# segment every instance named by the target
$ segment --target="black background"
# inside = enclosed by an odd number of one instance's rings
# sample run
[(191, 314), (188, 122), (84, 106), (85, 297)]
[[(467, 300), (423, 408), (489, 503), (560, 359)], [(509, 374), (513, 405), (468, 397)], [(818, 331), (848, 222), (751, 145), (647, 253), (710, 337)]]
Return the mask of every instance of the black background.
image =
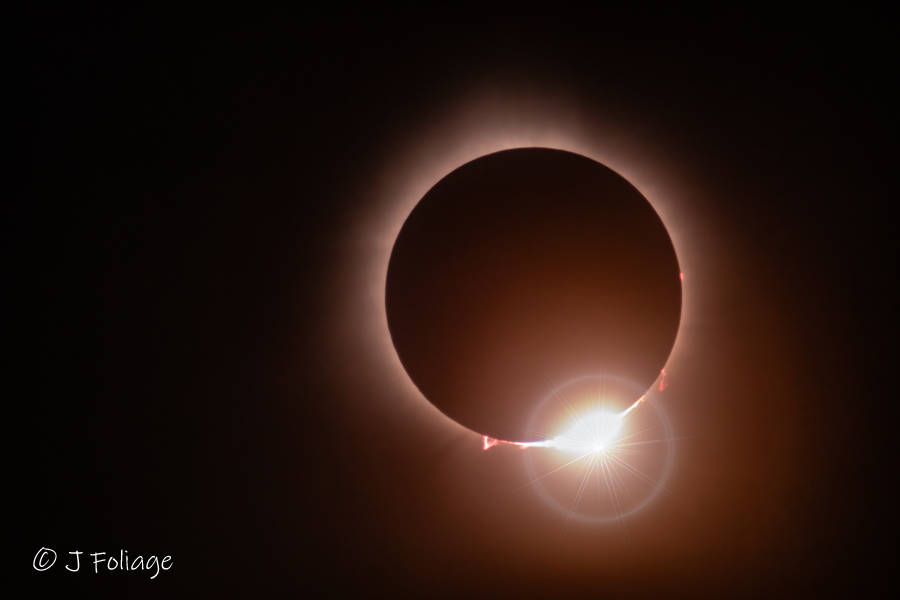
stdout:
[[(855, 2), (852, 9), (830, 10), (820, 4), (766, 12), (727, 7), (715, 12), (580, 10), (550, 4), (501, 10), (428, 7), (396, 12), (346, 6), (328, 12), (209, 8), (191, 13), (144, 4), (119, 12), (48, 8), (10, 21), (17, 31), (9, 60), (26, 78), (7, 93), (24, 101), (12, 116), (26, 134), (15, 156), (25, 158), (23, 194), (9, 189), (3, 218), (7, 426), (11, 540), (3, 571), (21, 573), (34, 596), (186, 597), (583, 596), (742, 596), (885, 592), (892, 558), (895, 388), (892, 248), (896, 87), (895, 30), (885, 11)], [(790, 418), (790, 453), (766, 455), (778, 482), (734, 459), (721, 480), (701, 479), (727, 499), (691, 513), (682, 555), (674, 533), (663, 554), (639, 554), (655, 540), (636, 520), (637, 558), (564, 567), (551, 550), (508, 561), (485, 511), (446, 512), (446, 487), (433, 482), (445, 448), (389, 415), (361, 424), (359, 401), (336, 384), (320, 323), (332, 299), (322, 290), (342, 259), (337, 239), (385, 145), (482, 82), (565, 90), (663, 141), (676, 162), (703, 176), (724, 235), (736, 249), (733, 294), (720, 303), (729, 323), (754, 314), (753, 329), (775, 329), (788, 346), (744, 345), (791, 372), (792, 393), (766, 393), (765, 360), (744, 361), (735, 350), (709, 376), (716, 385), (755, 386), (751, 397), (729, 409), (724, 392), (715, 414), (750, 431), (716, 458), (754, 460), (755, 425)], [(173, 555), (176, 567), (152, 581), (137, 573), (34, 572), (30, 561), (41, 546), (67, 551)], [(739, 514), (764, 520), (777, 512), (790, 527), (766, 529), (753, 541), (712, 531), (741, 531)], [(484, 472), (455, 477), (477, 487)], [(521, 514), (540, 515), (538, 503)]]

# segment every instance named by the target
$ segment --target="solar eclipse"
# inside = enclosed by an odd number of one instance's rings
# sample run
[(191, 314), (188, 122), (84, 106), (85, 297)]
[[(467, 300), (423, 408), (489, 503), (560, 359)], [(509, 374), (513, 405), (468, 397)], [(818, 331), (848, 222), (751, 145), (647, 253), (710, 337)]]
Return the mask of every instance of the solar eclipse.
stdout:
[[(393, 247), (386, 282), (386, 312), (392, 340), (407, 373), (426, 398), (451, 419), (480, 434), (506, 440), (527, 441), (524, 426), (547, 391), (548, 382), (562, 383), (598, 370), (630, 380), (646, 391), (658, 376), (674, 344), (681, 313), (680, 270), (674, 247), (659, 216), (638, 190), (612, 170), (582, 155), (545, 148), (504, 150), (472, 161), (449, 173), (428, 192), (409, 215)], [(620, 400), (632, 404), (643, 392), (631, 392)]]

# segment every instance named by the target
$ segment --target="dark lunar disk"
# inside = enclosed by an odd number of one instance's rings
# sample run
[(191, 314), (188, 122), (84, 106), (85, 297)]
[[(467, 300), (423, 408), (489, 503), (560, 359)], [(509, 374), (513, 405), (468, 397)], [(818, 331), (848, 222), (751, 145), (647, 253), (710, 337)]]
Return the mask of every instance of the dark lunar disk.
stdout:
[[(509, 440), (535, 439), (524, 429), (535, 408), (554, 385), (599, 372), (629, 379), (645, 390), (652, 385), (671, 352), (679, 325), (681, 309), (680, 270), (674, 248), (663, 223), (646, 199), (627, 181), (612, 170), (584, 156), (557, 150), (532, 148), (501, 151), (469, 162), (443, 178), (426, 194), (407, 219), (394, 246), (389, 265), (386, 290), (386, 309), (392, 341), (409, 376), (425, 397), (450, 418), (479, 433)], [(625, 405), (641, 395), (637, 392), (617, 400)]]

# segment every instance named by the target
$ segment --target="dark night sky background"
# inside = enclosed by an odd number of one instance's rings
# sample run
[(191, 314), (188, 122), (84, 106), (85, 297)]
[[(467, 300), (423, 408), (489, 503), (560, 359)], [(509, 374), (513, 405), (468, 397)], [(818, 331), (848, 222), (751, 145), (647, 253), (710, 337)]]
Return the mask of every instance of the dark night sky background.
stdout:
[[(23, 127), (24, 193), (7, 193), (3, 217), (7, 452), (8, 550), (3, 572), (22, 574), (33, 596), (152, 597), (702, 597), (885, 593), (894, 560), (896, 384), (892, 250), (897, 91), (896, 28), (885, 11), (860, 2), (833, 12), (820, 5), (766, 12), (727, 7), (712, 13), (564, 9), (554, 4), (498, 10), (431, 7), (392, 13), (346, 6), (326, 13), (222, 9), (190, 13), (143, 4), (118, 12), (49, 8), (23, 16), (9, 61), (23, 74), (23, 113), (11, 115)], [(683, 499), (633, 519), (633, 546), (625, 548), (614, 530), (588, 529), (555, 547), (560, 521), (527, 496), (510, 506), (490, 503), (514, 486), (504, 473), (502, 448), (480, 456), (392, 410), (336, 361), (326, 322), (347, 223), (360, 209), (360, 193), (392, 146), (471, 90), (484, 85), (520, 90), (560, 90), (651, 140), (703, 185), (703, 219), (728, 246), (709, 260), (721, 280), (707, 327), (728, 344), (700, 348), (692, 359), (708, 365), (708, 378), (671, 383), (671, 405), (685, 432), (711, 434), (681, 448), (672, 482)], [(67, 551), (173, 555), (175, 568), (150, 582), (142, 573), (34, 572), (30, 561), (41, 546)]]

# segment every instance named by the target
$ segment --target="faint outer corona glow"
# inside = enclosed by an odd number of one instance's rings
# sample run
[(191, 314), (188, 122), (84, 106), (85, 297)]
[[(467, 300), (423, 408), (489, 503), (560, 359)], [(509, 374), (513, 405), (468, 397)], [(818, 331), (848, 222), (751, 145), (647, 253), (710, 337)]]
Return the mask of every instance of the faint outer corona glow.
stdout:
[[(453, 109), (390, 144), (359, 195), (359, 208), (342, 243), (337, 280), (339, 302), (333, 308), (335, 317), (331, 325), (341, 341), (342, 364), (352, 355), (357, 376), (355, 381), (378, 387), (394, 407), (420, 421), (478, 439), (483, 437), (446, 418), (419, 392), (403, 368), (389, 333), (385, 304), (387, 270), (393, 246), (404, 223), (414, 207), (439, 180), (467, 162), (498, 151), (517, 148), (538, 147), (568, 151), (588, 157), (614, 170), (635, 186), (652, 205), (667, 228), (680, 263), (689, 276), (701, 253), (684, 209), (690, 195), (676, 170), (667, 164), (668, 158), (658, 145), (593, 111), (582, 109), (575, 100), (530, 94), (509, 94), (485, 92), (462, 99)], [(683, 289), (681, 325), (666, 367), (673, 371), (688, 344), (685, 331), (690, 332), (695, 303), (690, 284)], [(666, 387), (665, 377), (658, 385)]]

